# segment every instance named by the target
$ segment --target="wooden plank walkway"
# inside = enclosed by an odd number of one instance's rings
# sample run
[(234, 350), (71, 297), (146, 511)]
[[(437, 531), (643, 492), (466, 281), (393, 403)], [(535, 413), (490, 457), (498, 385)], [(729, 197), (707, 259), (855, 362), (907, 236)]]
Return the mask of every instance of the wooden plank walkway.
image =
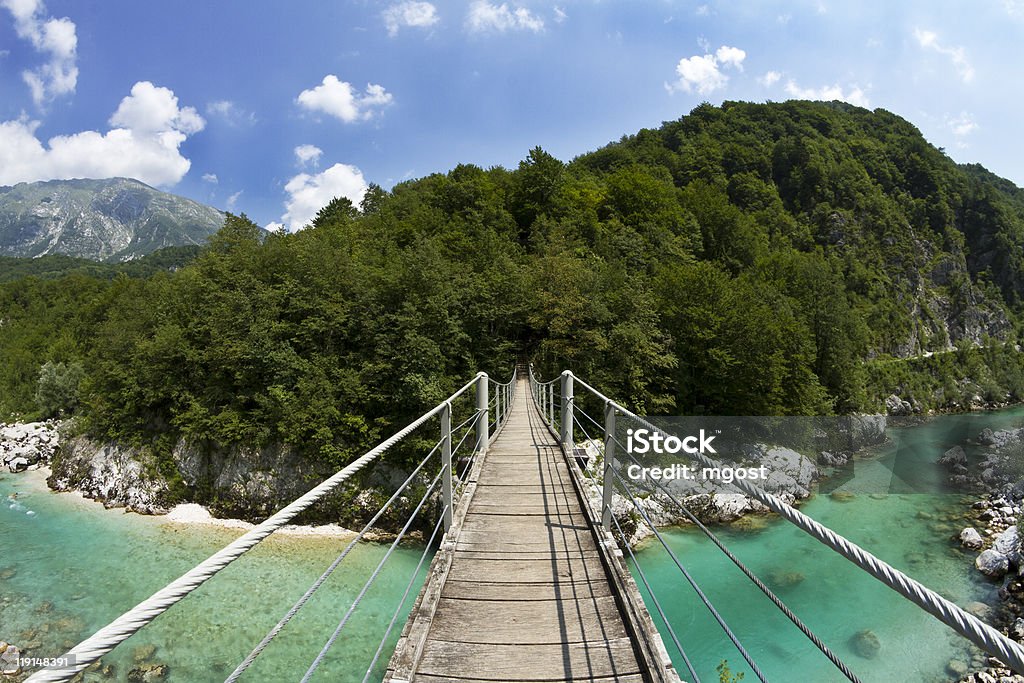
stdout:
[(535, 409), (526, 380), (520, 380), (510, 417), (471, 478), (448, 537), (448, 552), (440, 551), (392, 659), (386, 681), (620, 681), (673, 680), (650, 675), (649, 667), (623, 613), (621, 592), (609, 573), (596, 537), (589, 524), (562, 451)]

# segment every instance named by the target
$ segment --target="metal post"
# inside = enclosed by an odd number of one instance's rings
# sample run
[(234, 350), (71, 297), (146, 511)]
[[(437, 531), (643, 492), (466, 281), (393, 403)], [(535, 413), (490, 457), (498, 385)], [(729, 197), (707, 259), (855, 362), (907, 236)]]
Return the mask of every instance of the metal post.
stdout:
[(549, 423), (553, 430), (555, 424), (554, 401), (554, 381), (551, 381), (548, 386), (548, 399), (547, 403), (548, 409)]
[(536, 393), (540, 393), (537, 397), (540, 405), (540, 411), (542, 415), (546, 416), (547, 412), (546, 404), (547, 396), (547, 392), (545, 388), (538, 386)]
[(489, 396), (488, 377), (486, 373), (481, 372), (477, 377), (476, 386), (476, 407), (479, 414), (477, 425), (477, 436), (475, 449), (477, 453), (482, 453), (486, 451), (489, 439)]
[(446, 402), (440, 414), (442, 445), (441, 455), (442, 459), (442, 499), (444, 507), (443, 517), (444, 521), (444, 528), (446, 532), (450, 529), (453, 521), (452, 454), (451, 415), (451, 402)]
[(604, 460), (602, 506), (602, 524), (606, 531), (611, 531), (612, 519), (612, 497), (614, 488), (615, 446), (615, 422), (616, 410), (612, 402), (608, 401), (605, 405), (604, 428)]
[(563, 448), (571, 455), (574, 447), (573, 422), (573, 407), (572, 403), (573, 393), (573, 376), (571, 371), (565, 370), (561, 376), (561, 430), (560, 435)]
[(496, 419), (495, 426), (496, 431), (501, 426), (502, 418), (502, 397), (503, 389), (499, 384), (495, 393), (495, 399), (496, 401), (495, 412)]

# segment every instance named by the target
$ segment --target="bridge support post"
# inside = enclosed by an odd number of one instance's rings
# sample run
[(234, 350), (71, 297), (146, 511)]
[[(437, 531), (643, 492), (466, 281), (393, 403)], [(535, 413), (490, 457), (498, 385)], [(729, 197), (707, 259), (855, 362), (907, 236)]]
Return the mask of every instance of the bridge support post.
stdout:
[(563, 448), (571, 455), (574, 448), (573, 409), (573, 374), (567, 370), (561, 374), (561, 426), (560, 435)]
[(480, 372), (477, 377), (475, 390), (476, 398), (476, 408), (479, 414), (476, 431), (476, 444), (475, 449), (477, 453), (482, 453), (486, 451), (489, 439), (489, 392), (488, 377), (486, 373)]
[(441, 453), (442, 461), (442, 502), (444, 507), (443, 516), (445, 533), (449, 530), (453, 521), (453, 485), (452, 455), (451, 402), (446, 402), (440, 414), (442, 445)]
[(554, 398), (554, 382), (552, 381), (548, 386), (547, 390), (548, 394), (548, 398), (547, 402), (549, 422), (553, 430), (555, 425)]
[(615, 424), (616, 410), (614, 404), (609, 401), (605, 404), (604, 427), (604, 459), (602, 505), (602, 525), (606, 531), (611, 532), (612, 522), (612, 496), (614, 491), (615, 443)]
[(500, 426), (502, 418), (502, 400), (504, 388), (499, 385), (497, 388), (495, 395), (495, 414), (496, 420), (495, 425), (496, 431)]

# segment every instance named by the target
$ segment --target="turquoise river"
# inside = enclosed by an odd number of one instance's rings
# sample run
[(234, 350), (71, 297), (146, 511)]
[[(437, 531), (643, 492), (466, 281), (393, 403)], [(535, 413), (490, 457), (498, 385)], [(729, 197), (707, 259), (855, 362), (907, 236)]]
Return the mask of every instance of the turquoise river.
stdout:
[[(38, 473), (0, 476), (0, 639), (31, 647), (36, 656), (57, 655), (169, 582), (242, 533), (236, 529), (180, 524), (110, 509), (74, 495), (50, 493)], [(916, 426), (890, 430), (888, 443), (856, 461), (840, 495), (818, 494), (801, 509), (959, 604), (996, 603), (995, 586), (972, 569), (973, 553), (961, 551), (951, 537), (965, 524), (969, 498), (945, 492), (935, 460), (946, 449), (988, 428), (1006, 428), (1024, 421), (1024, 408), (944, 417)], [(736, 554), (760, 575), (866, 681), (944, 681), (950, 658), (970, 659), (964, 642), (945, 627), (784, 521), (762, 519), (718, 530)], [(196, 683), (222, 681), (343, 548), (344, 538), (276, 534), (103, 659), (114, 667), (114, 680), (124, 681), (138, 660), (168, 664), (169, 681)], [(700, 534), (683, 529), (667, 531), (668, 541), (771, 680), (844, 681), (825, 658)], [(387, 548), (381, 544), (358, 546), (336, 573), (255, 663), (243, 680), (272, 681), (299, 680)], [(746, 671), (745, 681), (756, 680), (694, 595), (660, 545), (649, 541), (637, 555), (701, 679), (718, 682), (716, 666), (725, 658), (734, 671)], [(420, 557), (420, 548), (399, 548), (312, 680), (319, 681), (362, 681)], [(850, 639), (866, 628), (882, 643), (876, 658), (863, 658), (854, 652)], [(404, 612), (368, 680), (378, 680), (405, 616)], [(681, 673), (684, 666), (666, 637)], [(86, 680), (110, 680), (91, 673)]]

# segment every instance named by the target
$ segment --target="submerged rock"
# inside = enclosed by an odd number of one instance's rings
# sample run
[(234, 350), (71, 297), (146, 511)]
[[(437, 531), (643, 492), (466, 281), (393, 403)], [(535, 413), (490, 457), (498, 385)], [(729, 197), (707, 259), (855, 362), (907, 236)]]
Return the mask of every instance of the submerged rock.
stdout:
[(974, 550), (980, 550), (984, 544), (984, 540), (978, 531), (972, 527), (967, 527), (960, 532), (959, 537), (962, 546)]
[(877, 657), (881, 648), (881, 643), (877, 635), (869, 629), (865, 629), (855, 634), (850, 641), (850, 646), (856, 654), (862, 657), (870, 659)]
[(967, 454), (961, 446), (956, 446), (946, 451), (938, 460), (938, 464), (942, 465), (948, 468), (953, 468), (957, 466), (966, 466), (967, 462)]

